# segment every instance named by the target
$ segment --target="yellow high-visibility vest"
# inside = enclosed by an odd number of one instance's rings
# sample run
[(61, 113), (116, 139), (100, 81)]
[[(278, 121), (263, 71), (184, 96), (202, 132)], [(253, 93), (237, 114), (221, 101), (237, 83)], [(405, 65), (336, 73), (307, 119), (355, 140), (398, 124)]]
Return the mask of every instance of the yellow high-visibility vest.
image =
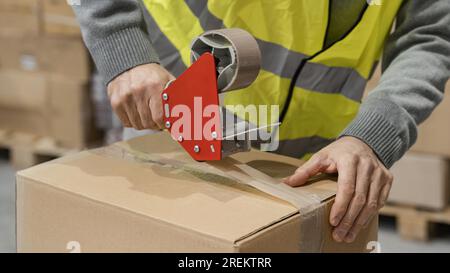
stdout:
[[(354, 118), (358, 111), (366, 84), (381, 54), (385, 42), (403, 0), (389, 0), (373, 1), (374, 5), (367, 5), (361, 13), (357, 22), (343, 37), (328, 48), (324, 48), (329, 18), (330, 0), (142, 0), (148, 11), (148, 23), (151, 40), (159, 55), (163, 65), (177, 76), (190, 64), (190, 46), (193, 39), (207, 30), (223, 28), (241, 28), (249, 32), (257, 39), (262, 55), (262, 70), (256, 81), (248, 88), (227, 93), (225, 103), (231, 105), (278, 105), (287, 109), (279, 133), (279, 144), (278, 153), (300, 158), (315, 152), (333, 141)], [(292, 93), (288, 94), (289, 86), (297, 70), (298, 73)]]

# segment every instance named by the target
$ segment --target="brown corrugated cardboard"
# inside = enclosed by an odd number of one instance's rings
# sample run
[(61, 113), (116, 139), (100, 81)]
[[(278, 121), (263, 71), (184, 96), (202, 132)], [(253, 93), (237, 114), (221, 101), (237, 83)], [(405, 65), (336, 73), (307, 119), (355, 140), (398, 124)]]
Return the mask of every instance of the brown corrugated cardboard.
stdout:
[(0, 107), (3, 108), (20, 110), (31, 111), (42, 111), (48, 107), (48, 92), (47, 79), (40, 74), (19, 72), (15, 71), (0, 71)]
[(42, 0), (42, 26), (44, 34), (45, 35), (63, 37), (81, 37), (81, 33), (79, 25), (73, 13), (72, 7), (68, 4), (66, 0)]
[(38, 17), (34, 15), (19, 14), (7, 12), (0, 11), (0, 35), (5, 38), (22, 37), (37, 37), (40, 31), (38, 21)]
[(26, 14), (31, 14), (35, 12), (37, 7), (38, 7), (38, 1), (34, 0), (4, 0), (0, 1), (0, 10), (3, 12), (12, 12)]
[(75, 80), (62, 77), (50, 76), (50, 90), (51, 94), (50, 98), (51, 120), (51, 129), (52, 135), (58, 142), (62, 146), (73, 148), (85, 148), (94, 138), (98, 136), (94, 126), (92, 110), (90, 99), (89, 87), (87, 83), (82, 84)]
[[(193, 161), (166, 132), (115, 144), (105, 148), (83, 152), (34, 167), (18, 173), (17, 180), (17, 247), (19, 252), (68, 252), (67, 246), (78, 245), (82, 252), (293, 252), (303, 251), (356, 252), (366, 251), (367, 242), (377, 240), (377, 223), (376, 219), (359, 237), (354, 244), (339, 244), (332, 241), (327, 217), (337, 185), (334, 181), (324, 180), (291, 190), (297, 194), (313, 195), (323, 201), (307, 213), (301, 212), (289, 203), (227, 178), (217, 167), (215, 163), (200, 163)], [(231, 170), (238, 164), (250, 166), (278, 179), (291, 173), (302, 161), (271, 154), (254, 151), (244, 154), (238, 154), (218, 164)]]
[(409, 152), (398, 162), (393, 166), (392, 170), (394, 177), (394, 181), (388, 201), (392, 203), (396, 203), (410, 205), (422, 208), (439, 210), (444, 208), (449, 204), (450, 182), (450, 160), (442, 157), (428, 154)]
[(31, 111), (18, 110), (3, 108), (0, 107), (0, 130), (13, 130), (26, 133), (31, 133), (40, 136), (45, 136), (49, 135), (50, 129), (50, 123), (47, 119), (47, 114), (43, 113)]
[(82, 41), (77, 39), (38, 38), (32, 38), (28, 37), (20, 38), (14, 38), (0, 37), (0, 52), (7, 52), (7, 54), (0, 54), (0, 69), (7, 70), (17, 70), (37, 72), (45, 72), (81, 81), (86, 81), (90, 78), (91, 70), (91, 64), (89, 55)]
[(0, 80), (4, 80), (0, 89), (0, 129), (13, 130), (43, 136), (52, 137), (59, 145), (69, 148), (84, 148), (92, 139), (96, 137), (93, 125), (88, 85), (75, 80), (68, 78), (54, 76), (43, 73), (31, 73), (12, 71), (2, 71), (0, 74)]
[(32, 36), (38, 36), (40, 32), (39, 15), (40, 14), (39, 9), (38, 1), (34, 0), (2, 0), (0, 3), (0, 35), (9, 37)]

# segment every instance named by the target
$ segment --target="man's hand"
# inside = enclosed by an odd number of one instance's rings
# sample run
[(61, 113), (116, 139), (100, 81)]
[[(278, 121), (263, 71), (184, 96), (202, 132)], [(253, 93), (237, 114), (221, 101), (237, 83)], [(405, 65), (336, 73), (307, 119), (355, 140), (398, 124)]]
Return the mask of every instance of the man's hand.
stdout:
[(121, 74), (108, 84), (107, 91), (113, 109), (122, 122), (125, 127), (132, 127), (138, 130), (149, 129), (158, 129), (163, 128), (163, 112), (161, 99), (161, 95), (166, 83), (176, 78), (161, 66), (157, 64), (144, 64), (131, 69)]
[(362, 228), (366, 227), (377, 213), (380, 208), (384, 206), (389, 193), (393, 180), (393, 176), (379, 160), (370, 147), (359, 139), (352, 137), (342, 137), (317, 153), (307, 162), (302, 166), (296, 170), (295, 174), (285, 179), (285, 183), (291, 186), (299, 186), (305, 184), (308, 179), (319, 173), (338, 173), (338, 187), (336, 199), (331, 210), (330, 219), (331, 225), (335, 227), (333, 231), (333, 238), (339, 242), (353, 242), (355, 238)]

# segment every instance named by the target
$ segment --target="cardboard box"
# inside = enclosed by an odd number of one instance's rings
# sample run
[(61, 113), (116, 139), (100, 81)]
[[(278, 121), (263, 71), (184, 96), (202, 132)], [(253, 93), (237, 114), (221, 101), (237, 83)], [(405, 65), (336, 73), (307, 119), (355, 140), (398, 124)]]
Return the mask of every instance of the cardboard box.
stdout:
[(0, 108), (14, 109), (28, 111), (44, 111), (48, 106), (47, 104), (48, 100), (48, 89), (46, 77), (41, 74), (31, 73), (27, 73), (12, 71), (0, 71)]
[(51, 122), (47, 118), (46, 113), (30, 111), (16, 110), (9, 109), (0, 107), (0, 130), (13, 130), (25, 133), (28, 133), (40, 136), (51, 136), (50, 127)]
[(33, 15), (19, 14), (7, 12), (0, 11), (0, 35), (3, 37), (37, 37), (40, 32), (38, 16)]
[(51, 118), (51, 128), (52, 136), (63, 146), (73, 148), (85, 148), (94, 140), (98, 138), (98, 132), (95, 127), (92, 110), (92, 104), (90, 100), (90, 93), (88, 83), (82, 84), (78, 81), (60, 77), (51, 77), (51, 96), (50, 100)]
[(75, 17), (71, 6), (67, 2), (66, 0), (42, 0), (42, 26), (44, 34), (49, 36), (68, 37), (81, 37), (81, 33), (79, 25)]
[(426, 209), (441, 210), (448, 206), (450, 194), (450, 160), (442, 157), (428, 154), (409, 152), (402, 159), (393, 166), (392, 170), (394, 177), (394, 182), (388, 200), (389, 202), (409, 205)]
[(18, 70), (30, 72), (44, 72), (66, 77), (80, 81), (86, 81), (90, 79), (91, 71), (91, 61), (87, 50), (82, 40), (74, 39), (40, 38), (27, 37), (19, 38), (12, 38), (0, 37), (0, 69), (5, 70)]
[(0, 0), (0, 35), (9, 37), (32, 36), (38, 36), (40, 32), (39, 13), (40, 15), (38, 1), (34, 0)]
[[(277, 181), (270, 185), (286, 186), (291, 194), (319, 201), (316, 205), (299, 210), (289, 203), (231, 179), (239, 174), (253, 181), (270, 174), (270, 180), (279, 179), (292, 173), (303, 162), (291, 158), (255, 151), (235, 155), (231, 158), (215, 163), (201, 163), (193, 161), (167, 133), (159, 133), (115, 144), (108, 147), (72, 155), (19, 172), (17, 176), (17, 248), (19, 252), (68, 252), (72, 246), (78, 246), (81, 252), (288, 252), (311, 251), (338, 252), (367, 252), (367, 243), (377, 239), (377, 219), (373, 221), (352, 244), (334, 242), (331, 238), (331, 229), (328, 222), (330, 208), (336, 189), (336, 182), (329, 180), (319, 181), (300, 188), (291, 188)], [(241, 169), (252, 169), (253, 175), (244, 174)]]
[(0, 2), (0, 10), (3, 12), (10, 12), (26, 14), (33, 14), (35, 13), (38, 6), (38, 1), (34, 0), (3, 0), (1, 1)]
[(92, 107), (90, 101), (88, 85), (72, 79), (54, 76), (43, 73), (31, 73), (12, 71), (0, 72), (0, 80), (4, 80), (0, 89), (0, 129), (13, 130), (26, 133), (31, 133), (36, 135), (52, 137), (60, 145), (64, 147), (81, 149), (85, 147), (93, 138), (97, 137), (96, 132), (93, 128)]

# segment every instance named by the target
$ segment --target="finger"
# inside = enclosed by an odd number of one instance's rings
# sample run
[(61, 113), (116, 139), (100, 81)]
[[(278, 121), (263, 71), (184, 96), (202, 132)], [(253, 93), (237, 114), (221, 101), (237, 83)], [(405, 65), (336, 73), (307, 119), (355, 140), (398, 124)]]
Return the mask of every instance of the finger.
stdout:
[(381, 187), (381, 183), (382, 175), (380, 171), (375, 171), (372, 176), (372, 182), (369, 187), (369, 193), (368, 198), (366, 204), (362, 210), (355, 223), (355, 224), (348, 234), (348, 240), (354, 240), (361, 229), (362, 229), (369, 224), (371, 220), (377, 213), (379, 205), (378, 198)]
[(111, 93), (114, 94), (114, 98), (111, 100), (113, 107), (117, 108), (121, 108), (121, 115), (126, 117), (128, 121), (128, 126), (126, 127), (131, 127), (137, 129), (141, 131), (142, 125), (138, 119), (139, 118), (134, 101), (133, 93), (134, 94), (132, 87), (131, 90), (129, 85), (130, 81), (130, 73), (124, 73), (121, 77), (116, 86), (116, 90)]
[(328, 167), (330, 161), (326, 157), (320, 154), (316, 154), (309, 160), (304, 164), (297, 169), (293, 175), (285, 179), (285, 183), (293, 187), (299, 186), (305, 184), (309, 179)]
[[(340, 234), (347, 233), (351, 230), (353, 225), (354, 225), (355, 221), (365, 205), (368, 193), (371, 180), (372, 173), (374, 168), (371, 161), (365, 160), (360, 160), (357, 168), (356, 179), (356, 186), (355, 193), (345, 214), (342, 220), (336, 228), (336, 230), (341, 230)], [(352, 236), (347, 235), (343, 240), (347, 242), (351, 242)]]
[(366, 220), (363, 220), (369, 222), (371, 221), (369, 220), (373, 218), (373, 214), (371, 214), (363, 209), (360, 215), (352, 227), (347, 234), (344, 240), (345, 242), (350, 243), (354, 242), (354, 241), (359, 233), (364, 227), (364, 225), (362, 221), (359, 221), (357, 220), (361, 217), (365, 217)]
[(392, 186), (393, 178), (392, 174), (389, 173), (389, 171), (385, 171), (387, 172), (386, 175), (387, 182), (386, 183), (381, 190), (380, 196), (378, 202), (378, 209), (381, 209), (385, 205), (387, 200)]
[(169, 74), (169, 80), (167, 81), (171, 81), (176, 80), (176, 77), (170, 73)]
[(365, 229), (371, 224), (374, 219), (374, 218), (378, 217), (378, 213), (376, 212), (372, 214), (371, 214), (368, 219), (367, 219), (365, 224), (363, 225), (363, 229)]
[(112, 95), (111, 97), (110, 95), (110, 100), (111, 106), (113, 110), (122, 123), (124, 127), (132, 127), (132, 125), (125, 110), (125, 109), (122, 104), (120, 97), (116, 95)]
[(151, 111), (148, 105), (149, 105), (149, 99), (144, 98), (137, 100), (137, 108), (140, 117), (141, 123), (144, 129), (157, 129), (158, 127), (153, 121), (152, 114), (151, 116)]
[[(338, 181), (337, 186), (338, 186), (336, 198), (331, 210), (330, 217), (330, 222), (333, 226), (337, 226), (341, 221), (347, 210), (347, 209), (355, 191), (356, 178), (357, 162), (356, 158), (352, 157), (345, 157), (347, 158), (342, 158), (337, 162), (338, 174)], [(340, 242), (344, 239), (347, 230), (343, 229), (333, 231), (333, 236), (336, 241)]]
[(132, 125), (124, 108), (120, 106), (114, 109), (114, 111), (122, 123), (123, 126), (128, 128), (132, 127)]
[(135, 104), (133, 103), (135, 102), (132, 102), (125, 104), (124, 107), (128, 117), (134, 129), (140, 130), (144, 129), (142, 123), (141, 124), (141, 119), (139, 115), (139, 113)]
[(149, 107), (151, 111), (151, 114), (153, 122), (155, 123), (158, 128), (162, 129), (164, 128), (163, 119), (163, 110), (162, 105), (161, 96), (152, 96), (149, 101)]
[[(345, 240), (347, 242), (354, 242), (361, 230), (366, 229), (373, 220), (378, 214), (377, 214), (375, 210), (375, 213), (368, 213), (363, 211), (360, 216), (360, 217), (364, 217), (364, 215), (367, 215), (366, 220), (362, 221), (358, 221), (357, 219), (356, 223), (353, 226), (351, 230), (349, 231)], [(361, 223), (366, 222), (363, 224)]]
[(378, 212), (379, 206), (379, 202), (380, 196), (382, 189), (386, 183), (386, 179), (382, 171), (375, 171), (373, 175), (372, 182), (370, 186), (368, 199), (366, 205), (368, 213), (367, 213), (365, 217), (361, 219), (361, 222), (363, 226), (365, 226), (371, 218), (374, 215)]

